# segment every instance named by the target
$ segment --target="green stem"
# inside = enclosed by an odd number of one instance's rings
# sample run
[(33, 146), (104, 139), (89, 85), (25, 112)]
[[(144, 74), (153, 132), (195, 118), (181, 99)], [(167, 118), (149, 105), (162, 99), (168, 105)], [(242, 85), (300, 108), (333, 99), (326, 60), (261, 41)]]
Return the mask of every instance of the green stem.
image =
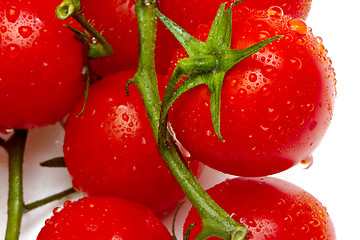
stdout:
[[(73, 18), (92, 36), (97, 40), (97, 43), (93, 43), (91, 39), (87, 39), (89, 43), (89, 57), (93, 58), (97, 58), (110, 56), (113, 52), (113, 48), (101, 34), (86, 20), (80, 12), (81, 8), (80, 0), (64, 0), (56, 9), (55, 13), (56, 17), (63, 20), (69, 17)], [(81, 37), (85, 37), (82, 34)]]
[(6, 233), (5, 240), (15, 240), (19, 238), (20, 233), (20, 229), (23, 212), (24, 203), (23, 200), (23, 185), (22, 181), (23, 165), (23, 159), (25, 146), (27, 135), (27, 130), (16, 130), (13, 136), (9, 140), (6, 145), (9, 155), (9, 183), (8, 206), (8, 217)]
[(139, 57), (138, 68), (136, 74), (127, 84), (127, 90), (129, 84), (135, 84), (137, 87), (142, 97), (147, 114), (154, 134), (156, 142), (158, 138), (158, 130), (161, 105), (161, 100), (159, 94), (157, 78), (155, 70), (155, 62), (154, 53), (156, 34), (156, 30), (157, 22), (155, 12), (157, 5), (156, 0), (137, 0), (135, 5), (138, 24), (139, 38)]
[(141, 93), (154, 133), (155, 139), (158, 139), (159, 149), (164, 160), (186, 195), (201, 216), (203, 224), (203, 231), (196, 239), (205, 239), (211, 236), (216, 236), (225, 239), (242, 240), (246, 238), (248, 230), (230, 217), (223, 209), (219, 207), (201, 187), (199, 183), (191, 172), (187, 165), (183, 160), (180, 153), (167, 128), (167, 115), (162, 117), (160, 121), (161, 104), (158, 92), (154, 64), (154, 51), (156, 24), (155, 11), (156, 5), (154, 1), (136, 0), (136, 9), (139, 27), (140, 52), (139, 59), (139, 68), (134, 78), (129, 81), (129, 83), (135, 83)]
[(26, 213), (37, 208), (45, 205), (56, 200), (62, 199), (64, 197), (76, 192), (77, 191), (73, 188), (69, 188), (69, 189), (45, 198), (26, 205), (24, 207), (24, 213)]
[(203, 190), (199, 183), (189, 169), (187, 165), (182, 158), (172, 137), (167, 129), (167, 116), (162, 116), (160, 121), (159, 140), (159, 145), (160, 151), (164, 160), (186, 195), (189, 200), (200, 215), (203, 225), (202, 233), (196, 238), (198, 240), (203, 239), (207, 239), (208, 237), (215, 236), (223, 239), (242, 240), (247, 237), (248, 230), (242, 225), (241, 225), (229, 216), (228, 213), (215, 203), (213, 199)]

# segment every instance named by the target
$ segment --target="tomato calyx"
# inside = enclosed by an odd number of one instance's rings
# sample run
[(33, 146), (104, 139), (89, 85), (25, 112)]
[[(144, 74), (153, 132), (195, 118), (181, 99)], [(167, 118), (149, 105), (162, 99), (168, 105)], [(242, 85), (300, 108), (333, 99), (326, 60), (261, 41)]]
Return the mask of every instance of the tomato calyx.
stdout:
[(57, 18), (62, 20), (66, 19), (70, 17), (74, 18), (90, 35), (81, 32), (71, 27), (64, 25), (74, 32), (79, 39), (87, 43), (89, 47), (88, 58), (98, 58), (111, 56), (113, 52), (113, 48), (101, 34), (82, 16), (81, 11), (81, 5), (80, 0), (63, 0), (63, 2), (56, 7), (55, 14)]
[[(232, 15), (232, 8), (244, 0), (234, 1), (226, 10), (226, 3), (221, 4), (219, 8), (216, 16), (208, 36), (206, 42), (202, 42), (192, 36), (179, 26), (165, 16), (158, 10), (156, 12), (157, 16), (179, 41), (189, 56), (188, 58), (181, 59), (178, 63), (172, 75), (164, 96), (164, 106), (162, 110), (162, 115), (167, 115), (170, 108), (177, 98), (187, 91), (199, 85), (203, 84), (207, 85), (211, 95), (210, 104), (210, 108), (213, 126), (216, 134), (221, 141), (225, 141), (221, 135), (220, 126), (220, 116), (221, 94), (222, 87), (226, 72), (246, 58), (258, 52), (264, 47), (274, 41), (284, 36), (278, 36), (272, 37), (259, 42), (245, 49), (231, 49)], [(178, 85), (179, 80), (184, 76), (187, 77)]]

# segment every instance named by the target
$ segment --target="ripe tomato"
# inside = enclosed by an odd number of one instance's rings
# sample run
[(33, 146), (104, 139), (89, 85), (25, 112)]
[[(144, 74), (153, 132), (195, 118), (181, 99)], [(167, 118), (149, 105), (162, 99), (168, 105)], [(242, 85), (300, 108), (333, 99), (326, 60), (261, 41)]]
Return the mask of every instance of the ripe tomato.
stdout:
[(83, 57), (82, 44), (74, 38), (74, 33), (62, 25), (66, 24), (76, 26), (70, 21), (63, 21), (56, 18), (54, 13), (56, 6), (62, 1), (54, 0), (47, 1), (35, 0), (23, 1), (19, 0), (5, 1), (0, 0), (0, 62), (1, 66), (0, 77), (0, 128), (7, 129), (26, 129), (55, 123), (66, 115), (83, 93), (85, 84), (82, 79)]
[(162, 240), (171, 240), (172, 238), (166, 227), (160, 221), (150, 210), (143, 206), (117, 198), (105, 197), (86, 197), (73, 202), (68, 201), (64, 203), (64, 208), (54, 208), (54, 215), (46, 221), (36, 240), (67, 240), (71, 239), (75, 240), (90, 239), (113, 240), (113, 239), (136, 240), (140, 238)]
[[(193, 158), (223, 172), (241, 176), (262, 176), (276, 173), (282, 171), (310, 158), (312, 153), (319, 144), (325, 133), (331, 120), (335, 95), (335, 75), (329, 58), (320, 38), (315, 38), (310, 30), (303, 21), (273, 13), (254, 11), (243, 8), (239, 8), (233, 12), (233, 26), (232, 49), (242, 49), (248, 47), (265, 38), (281, 34), (285, 38), (272, 43), (259, 52), (239, 63), (227, 73), (223, 84), (221, 108), (221, 133), (226, 142), (221, 142), (215, 134), (212, 125), (209, 106), (210, 94), (206, 86), (200, 86), (190, 90), (178, 99), (169, 115), (169, 119), (178, 139)], [(208, 27), (199, 28), (199, 36), (206, 37)], [(178, 58), (184, 57), (184, 53), (179, 53)], [(179, 60), (175, 58), (174, 65)]]
[[(135, 74), (131, 70), (107, 76), (90, 88), (89, 95), (85, 111), (81, 116), (77, 116), (81, 109), (82, 103), (78, 104), (70, 115), (65, 126), (64, 152), (66, 165), (73, 180), (74, 187), (87, 195), (106, 195), (122, 197), (146, 205), (154, 211), (159, 214), (173, 206), (185, 196), (159, 154), (140, 94), (134, 85), (130, 85), (130, 96), (126, 97), (125, 88), (125, 82)], [(198, 173), (198, 164), (194, 162), (193, 169), (194, 173)], [(159, 75), (160, 82), (159, 86), (164, 89), (164, 84)]]
[(118, 71), (134, 69), (137, 67), (138, 59), (138, 40), (137, 21), (135, 11), (135, 0), (104, 0), (100, 1), (90, 0), (81, 1), (83, 15), (105, 38), (113, 48), (114, 52), (110, 57), (108, 57), (97, 59), (92, 59), (90, 63), (93, 71), (101, 76), (114, 73)]
[[(288, 240), (321, 239), (332, 240), (336, 239), (334, 227), (325, 207), (312, 195), (297, 186), (283, 180), (272, 178), (234, 178), (236, 179), (227, 180), (215, 186), (207, 191), (212, 198), (239, 223), (247, 227), (249, 231), (249, 236), (245, 239), (261, 240), (265, 239)], [(199, 234), (202, 224), (196, 210), (192, 207), (185, 221), (184, 231), (193, 223), (197, 223), (190, 233), (190, 240)], [(219, 239), (214, 237), (212, 239)]]
[[(193, 0), (189, 1), (179, 0), (159, 0), (159, 10), (166, 16), (190, 33), (194, 33), (200, 24), (206, 24), (213, 21), (220, 4), (224, 2), (223, 0)], [(239, 4), (242, 6), (255, 9), (266, 10), (270, 8), (275, 10), (281, 8), (284, 14), (288, 14), (295, 18), (299, 18), (306, 19), (311, 7), (311, 0), (247, 0)], [(159, 71), (166, 73), (171, 59), (171, 53), (180, 46), (179, 44), (167, 29), (160, 22), (158, 30), (158, 34), (162, 37), (157, 38), (157, 56), (161, 56), (161, 60), (157, 62)], [(229, 0), (229, 4), (233, 3), (236, 0)]]
[[(94, 25), (97, 30), (102, 33), (109, 43), (113, 46), (114, 52), (112, 56), (98, 59), (94, 59), (90, 61), (93, 71), (101, 76), (114, 73), (118, 71), (134, 69), (137, 67), (138, 59), (138, 40), (137, 23), (135, 11), (135, 0), (104, 0), (100, 2), (93, 0), (86, 0), (81, 2), (85, 18)], [(159, 0), (159, 8), (163, 13), (182, 27), (191, 33), (196, 29), (199, 24), (210, 22), (214, 19), (218, 8), (223, 1), (217, 0), (186, 1), (174, 0), (165, 1)], [(157, 34), (157, 39), (155, 53), (157, 69), (159, 73), (166, 74), (170, 63), (172, 52), (180, 46), (177, 41), (165, 27), (160, 22)], [(261, 1), (253, 0), (247, 0), (242, 4), (252, 8), (262, 9), (266, 9), (272, 6), (281, 6), (285, 13), (297, 17), (306, 18), (310, 9), (311, 4), (311, 0), (286, 0), (278, 0), (274, 1), (266, 0)], [(233, 0), (229, 3), (235, 2)]]

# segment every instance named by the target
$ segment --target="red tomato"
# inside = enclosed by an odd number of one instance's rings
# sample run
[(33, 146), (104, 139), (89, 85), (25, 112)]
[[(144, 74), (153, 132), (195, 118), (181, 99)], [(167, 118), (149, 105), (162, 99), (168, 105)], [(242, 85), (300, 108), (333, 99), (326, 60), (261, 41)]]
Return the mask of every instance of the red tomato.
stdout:
[[(126, 98), (125, 87), (125, 82), (133, 76), (135, 72), (129, 71), (107, 76), (90, 88), (89, 95), (85, 111), (81, 116), (77, 116), (81, 109), (82, 103), (78, 105), (70, 115), (65, 126), (65, 134), (64, 151), (66, 164), (73, 181), (74, 187), (87, 195), (106, 195), (122, 197), (146, 205), (158, 214), (167, 210), (185, 196), (159, 154), (140, 94), (134, 85), (130, 85), (130, 96)], [(195, 174), (198, 170), (198, 164), (194, 163), (193, 168)], [(163, 79), (159, 77), (160, 86), (164, 89)]]
[(0, 0), (0, 62), (1, 66), (0, 77), (0, 128), (7, 129), (26, 129), (55, 123), (66, 115), (84, 92), (84, 85), (82, 73), (83, 63), (83, 55), (82, 44), (74, 38), (74, 33), (62, 25), (64, 24), (73, 25), (71, 21), (63, 21), (55, 18), (55, 8), (62, 1), (54, 0), (47, 1), (35, 0), (23, 1), (19, 0), (7, 1)]
[(171, 240), (172, 238), (166, 227), (160, 221), (151, 211), (144, 206), (116, 198), (106, 197), (86, 197), (73, 202), (68, 201), (64, 203), (64, 208), (54, 208), (54, 215), (46, 221), (36, 240), (81, 240), (85, 239), (108, 240), (120, 239), (125, 240), (137, 240), (141, 238), (157, 240)]
[[(209, 104), (210, 100), (210, 95), (206, 86), (199, 86), (189, 91), (178, 99), (169, 115), (169, 119), (178, 139), (193, 158), (223, 172), (241, 176), (262, 176), (277, 173), (309, 159), (323, 137), (329, 125), (332, 116), (335, 94), (335, 75), (329, 58), (320, 38), (315, 38), (310, 30), (302, 20), (292, 19), (288, 16), (282, 16), (272, 13), (252, 11), (244, 8), (239, 8), (233, 14), (233, 26), (232, 49), (242, 49), (254, 44), (262, 39), (277, 35), (283, 34), (284, 38), (269, 45), (259, 52), (239, 63), (227, 73), (223, 84), (221, 108), (221, 133), (226, 142), (221, 142), (215, 135), (211, 121)], [(203, 38), (207, 33), (207, 27), (199, 28), (199, 35)], [(178, 58), (185, 57), (180, 52)]]
[(125, 70), (136, 69), (138, 61), (138, 38), (137, 21), (135, 11), (135, 0), (104, 0), (100, 1), (90, 0), (81, 1), (84, 17), (101, 33), (113, 48), (114, 52), (110, 57), (108, 57), (97, 59), (92, 59), (90, 62), (93, 71), (101, 76), (118, 72), (118, 71)]
[[(103, 35), (113, 47), (114, 51), (112, 56), (104, 58), (90, 60), (93, 71), (101, 76), (103, 76), (123, 70), (136, 69), (138, 61), (138, 38), (137, 23), (135, 11), (135, 0), (105, 0), (101, 1), (89, 0), (82, 1), (83, 13), (86, 19), (92, 23), (98, 31), (102, 33)], [(223, 1), (217, 0), (198, 0), (194, 1), (168, 0), (165, 1), (159, 0), (159, 8), (163, 13), (192, 34), (199, 24), (206, 23), (213, 20), (220, 5)], [(162, 74), (166, 74), (171, 60), (171, 55), (174, 50), (180, 46), (177, 41), (163, 25), (159, 23), (155, 53), (157, 70)], [(311, 0), (293, 0), (289, 1), (281, 0), (272, 1), (268, 0), (259, 1), (255, 0), (246, 0), (242, 5), (259, 9), (266, 9), (272, 6), (281, 6), (286, 14), (290, 14), (295, 17), (299, 17), (306, 18), (310, 9), (311, 4)], [(236, 1), (232, 0), (229, 3)]]
[[(215, 186), (207, 191), (212, 198), (239, 223), (247, 227), (249, 231), (249, 236), (245, 239), (262, 240), (266, 239), (287, 240), (294, 240), (317, 239), (335, 240), (336, 238), (334, 227), (325, 207), (312, 195), (297, 186), (283, 180), (272, 178), (254, 178), (250, 179), (242, 178), (234, 178), (236, 179), (227, 180)], [(193, 223), (197, 223), (190, 233), (190, 240), (199, 234), (202, 224), (198, 215), (193, 207), (185, 220), (184, 231)], [(209, 239), (219, 239), (213, 237)]]
[[(159, 0), (159, 10), (166, 16), (190, 33), (194, 33), (200, 24), (206, 24), (213, 21), (220, 4), (224, 2), (223, 0), (190, 0), (186, 1), (182, 0)], [(280, 6), (284, 14), (288, 14), (295, 18), (299, 18), (306, 19), (310, 10), (312, 0), (247, 0), (239, 4), (243, 6), (256, 9), (266, 10), (270, 8), (276, 11)], [(171, 54), (176, 48), (180, 47), (179, 43), (175, 39), (162, 23), (159, 24), (158, 34), (162, 37), (158, 37), (156, 54), (162, 58), (157, 62), (159, 71), (166, 73), (171, 58)], [(229, 4), (235, 2), (235, 0), (229, 0)]]

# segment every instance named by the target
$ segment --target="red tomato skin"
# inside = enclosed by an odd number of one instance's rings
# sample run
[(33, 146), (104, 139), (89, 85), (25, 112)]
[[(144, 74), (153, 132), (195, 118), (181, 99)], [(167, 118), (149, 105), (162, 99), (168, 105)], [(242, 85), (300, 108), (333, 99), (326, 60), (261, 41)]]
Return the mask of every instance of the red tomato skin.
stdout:
[[(106, 77), (91, 87), (85, 111), (81, 116), (75, 116), (81, 111), (82, 103), (78, 105), (70, 115), (65, 125), (64, 155), (66, 164), (69, 172), (72, 177), (74, 187), (89, 196), (109, 195), (123, 198), (146, 205), (159, 215), (163, 214), (185, 196), (162, 159), (156, 145), (140, 94), (134, 85), (130, 85), (130, 96), (126, 97), (125, 88), (125, 82), (134, 75), (134, 71), (124, 71)], [(191, 165), (195, 175), (199, 173), (198, 162)], [(163, 79), (159, 76), (160, 87), (164, 88)]]
[(105, 197), (85, 197), (73, 202), (65, 201), (63, 208), (55, 208), (52, 217), (48, 219), (38, 235), (37, 240), (80, 240), (84, 239), (109, 240), (117, 239), (130, 240), (137, 240), (141, 238), (159, 240), (172, 240), (171, 236), (167, 229), (153, 213), (147, 208), (141, 205), (130, 202), (119, 198)]
[[(104, 0), (100, 2), (92, 0), (86, 0), (81, 2), (85, 18), (103, 35), (112, 46), (114, 50), (112, 56), (98, 59), (94, 59), (90, 61), (93, 71), (101, 76), (114, 73), (118, 71), (136, 69), (138, 62), (138, 38), (137, 23), (135, 11), (135, 0)], [(197, 0), (185, 1), (175, 0), (165, 1), (159, 0), (159, 9), (167, 16), (192, 34), (199, 24), (207, 23), (213, 20), (220, 5), (223, 1), (215, 0)], [(158, 27), (155, 51), (156, 68), (159, 74), (166, 74), (171, 60), (172, 52), (180, 46), (177, 41), (165, 27), (159, 22)], [(311, 6), (311, 0), (304, 1), (300, 0), (293, 0), (289, 1), (279, 0), (274, 1), (266, 0), (260, 2), (256, 0), (247, 0), (243, 5), (260, 9), (266, 9), (272, 6), (282, 6), (286, 14), (290, 14), (295, 17), (299, 17), (306, 18)], [(231, 4), (234, 0), (228, 2)]]
[[(178, 0), (159, 0), (159, 10), (166, 16), (172, 20), (191, 34), (195, 32), (199, 24), (207, 24), (213, 21), (216, 15), (216, 13), (219, 7), (224, 1), (220, 0), (192, 0), (188, 1)], [(306, 19), (310, 11), (312, 0), (260, 0), (247, 0), (239, 4), (239, 5), (250, 8), (262, 10), (266, 10), (276, 6), (281, 7), (284, 14), (288, 14), (295, 18), (299, 18)], [(162, 23), (159, 23), (158, 34), (157, 44), (156, 55), (161, 57), (157, 63), (157, 68), (159, 72), (166, 73), (172, 56), (171, 55), (180, 45)], [(231, 0), (226, 3), (231, 4), (236, 0)]]
[(126, 70), (136, 69), (138, 61), (138, 37), (137, 22), (135, 10), (135, 0), (105, 0), (101, 1), (89, 0), (81, 1), (83, 16), (100, 32), (113, 48), (114, 52), (111, 56), (97, 59), (92, 59), (90, 62), (92, 69), (98, 75), (103, 76), (115, 73), (119, 71)]
[(82, 72), (83, 66), (83, 53), (82, 44), (74, 38), (74, 33), (62, 25), (65, 24), (79, 26), (70, 21), (63, 21), (56, 18), (54, 13), (56, 6), (62, 2), (55, 0), (46, 1), (34, 0), (26, 1), (15, 0), (13, 1), (0, 1), (0, 62), (2, 67), (0, 73), (0, 129), (26, 129), (55, 123), (61, 119), (69, 112), (73, 105), (83, 95), (84, 85)]
[[(336, 236), (334, 226), (326, 208), (312, 195), (295, 185), (280, 179), (266, 177), (264, 178), (236, 178), (227, 180), (211, 188), (207, 191), (212, 198), (234, 219), (249, 229), (249, 236), (245, 239), (260, 240), (266, 239), (287, 240), (305, 240), (318, 239), (335, 240)], [(184, 231), (193, 223), (197, 223), (190, 233), (190, 240), (199, 234), (202, 226), (199, 216), (193, 207), (185, 220)], [(218, 239), (213, 236), (211, 239)]]
[[(198, 160), (211, 167), (223, 172), (239, 176), (264, 176), (280, 172), (310, 158), (312, 153), (320, 143), (332, 119), (335, 95), (335, 74), (320, 38), (315, 38), (304, 22), (300, 20), (293, 20), (288, 16), (281, 17), (252, 11), (239, 7), (233, 14), (233, 31), (232, 48), (241, 49), (249, 46), (265, 38), (276, 35), (283, 34), (284, 38), (269, 45), (262, 50), (238, 64), (226, 74), (223, 86), (221, 108), (221, 133), (226, 142), (221, 142), (215, 135), (211, 121), (209, 105), (210, 95), (206, 86), (200, 86), (187, 92), (176, 101), (169, 115), (169, 120), (176, 134), (177, 138), (194, 159)], [(205, 38), (208, 27), (202, 26), (199, 30), (199, 38)], [(173, 61), (172, 70), (178, 59), (185, 56), (183, 51)]]

